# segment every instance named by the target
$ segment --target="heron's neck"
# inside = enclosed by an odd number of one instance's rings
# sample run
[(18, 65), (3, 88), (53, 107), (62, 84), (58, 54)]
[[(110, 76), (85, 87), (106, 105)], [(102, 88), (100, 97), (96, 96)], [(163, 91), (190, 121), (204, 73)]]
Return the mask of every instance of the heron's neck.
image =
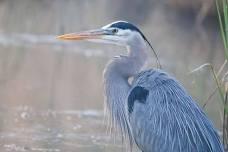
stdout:
[[(127, 96), (131, 87), (128, 81), (129, 78), (139, 73), (146, 60), (146, 48), (145, 44), (141, 45), (139, 44), (136, 46), (130, 46), (126, 49), (128, 49), (128, 56), (122, 56), (114, 58), (106, 67), (104, 71), (104, 88), (106, 100), (107, 107), (110, 112), (112, 122), (114, 122), (110, 124), (113, 124), (118, 125), (124, 137), (130, 144), (130, 148), (132, 147), (133, 139), (133, 138), (130, 126), (128, 121), (127, 102)], [(142, 47), (137, 47), (140, 46)]]
[[(112, 61), (108, 63), (104, 71), (104, 85), (106, 92), (105, 91), (107, 98), (108, 102), (123, 102), (126, 98), (127, 95), (130, 88), (130, 84), (128, 83), (128, 79), (133, 76), (139, 73), (141, 69), (146, 61), (147, 57), (146, 50), (146, 46), (145, 44), (141, 45), (139, 44), (135, 46), (129, 46), (127, 47), (128, 51), (128, 55), (127, 56), (123, 56), (115, 57)], [(118, 95), (118, 98), (115, 96)]]
[[(111, 114), (112, 120), (113, 120), (118, 124), (122, 131), (123, 131), (130, 136), (130, 134), (127, 121), (127, 96), (129, 92), (130, 88), (130, 84), (128, 83), (128, 79), (133, 76), (140, 72), (140, 71), (146, 60), (146, 50), (145, 52), (146, 47), (129, 46), (127, 49), (128, 49), (128, 56), (124, 56), (116, 57), (110, 62), (107, 65), (104, 71), (104, 90), (108, 108)], [(143, 46), (145, 45), (140, 45)]]

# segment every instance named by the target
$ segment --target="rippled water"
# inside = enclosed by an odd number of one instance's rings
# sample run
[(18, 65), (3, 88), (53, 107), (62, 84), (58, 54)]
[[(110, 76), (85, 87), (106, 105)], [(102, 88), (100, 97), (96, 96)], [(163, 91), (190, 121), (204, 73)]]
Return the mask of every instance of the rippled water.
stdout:
[(125, 151), (124, 147), (119, 137), (115, 135), (115, 141), (113, 135), (107, 134), (107, 127), (104, 122), (103, 115), (103, 111), (92, 110), (76, 111), (62, 111), (46, 110), (42, 111), (35, 110), (31, 107), (25, 106), (13, 108), (7, 108), (1, 109), (0, 120), (1, 121), (0, 128), (0, 151), (3, 152), (13, 151), (22, 152), (26, 151), (43, 152), (63, 152), (67, 151), (71, 152), (76, 151), (88, 152), (113, 151)]

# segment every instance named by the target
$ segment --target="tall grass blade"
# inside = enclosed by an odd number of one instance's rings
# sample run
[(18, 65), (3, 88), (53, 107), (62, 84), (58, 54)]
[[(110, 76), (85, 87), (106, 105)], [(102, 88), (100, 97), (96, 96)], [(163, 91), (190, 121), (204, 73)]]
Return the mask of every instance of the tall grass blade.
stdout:
[[(222, 16), (220, 12), (220, 8), (219, 5), (218, 0), (215, 0), (217, 12), (218, 13), (218, 17), (220, 29), (220, 31), (223, 43), (225, 51), (225, 56), (228, 61), (228, 54), (227, 43), (227, 39), (225, 35), (223, 23)], [(226, 0), (222, 0), (224, 1)]]
[[(226, 45), (228, 45), (228, 16), (227, 5), (227, 1), (225, 0), (223, 0), (223, 7), (224, 21), (224, 25), (225, 35), (226, 41)], [(226, 48), (225, 51), (225, 56), (227, 60), (228, 54), (228, 48)]]

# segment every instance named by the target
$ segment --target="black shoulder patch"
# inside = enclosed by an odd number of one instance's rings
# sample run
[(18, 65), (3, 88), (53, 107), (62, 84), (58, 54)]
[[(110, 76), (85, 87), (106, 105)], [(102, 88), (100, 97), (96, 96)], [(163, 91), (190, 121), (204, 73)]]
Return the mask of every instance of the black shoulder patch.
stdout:
[(128, 109), (129, 113), (132, 113), (134, 106), (134, 102), (137, 101), (141, 103), (145, 103), (148, 95), (149, 93), (150, 92), (146, 89), (140, 86), (136, 86), (130, 93), (130, 95), (128, 97)]

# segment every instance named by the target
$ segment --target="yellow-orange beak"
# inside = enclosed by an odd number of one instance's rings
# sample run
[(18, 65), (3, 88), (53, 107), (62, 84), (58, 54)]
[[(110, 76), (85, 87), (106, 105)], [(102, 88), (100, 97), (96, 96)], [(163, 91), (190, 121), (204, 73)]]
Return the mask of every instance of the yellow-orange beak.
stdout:
[(75, 33), (71, 33), (58, 36), (57, 38), (61, 40), (79, 40), (94, 39), (100, 39), (103, 37), (101, 36), (108, 35), (109, 35), (107, 31), (103, 29), (98, 29), (99, 30), (82, 31), (84, 32)]

